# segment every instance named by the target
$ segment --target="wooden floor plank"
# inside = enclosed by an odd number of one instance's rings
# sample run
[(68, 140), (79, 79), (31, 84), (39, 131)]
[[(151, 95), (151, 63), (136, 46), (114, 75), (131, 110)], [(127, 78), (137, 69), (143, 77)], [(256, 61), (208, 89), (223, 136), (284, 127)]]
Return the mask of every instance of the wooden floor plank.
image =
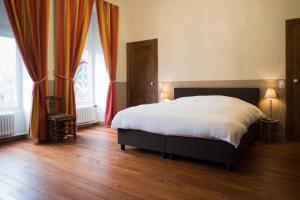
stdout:
[(0, 200), (7, 199), (127, 199), (230, 199), (300, 199), (300, 158), (300, 143), (268, 143), (256, 142), (231, 174), (223, 170), (223, 166), (198, 160), (180, 158), (174, 161), (162, 159), (159, 153), (151, 152), (130, 147), (123, 153), (117, 143), (116, 132), (108, 128), (98, 126), (80, 130), (76, 142), (67, 141), (62, 144), (35, 144), (31, 141), (22, 141), (0, 145)]

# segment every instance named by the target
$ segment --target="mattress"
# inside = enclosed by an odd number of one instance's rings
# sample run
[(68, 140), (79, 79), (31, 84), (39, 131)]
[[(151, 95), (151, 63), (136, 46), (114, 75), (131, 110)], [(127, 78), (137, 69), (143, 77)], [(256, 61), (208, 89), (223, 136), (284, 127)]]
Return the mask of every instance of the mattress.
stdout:
[(213, 95), (211, 96), (204, 96), (184, 97), (168, 102), (142, 105), (129, 108), (119, 112), (114, 118), (112, 122), (112, 129), (120, 129), (118, 128), (126, 129), (139, 130), (147, 132), (166, 135), (200, 138), (222, 140), (230, 143), (237, 148), (243, 135), (247, 132), (247, 128), (265, 114), (257, 107), (242, 100), (236, 98), (224, 96)]

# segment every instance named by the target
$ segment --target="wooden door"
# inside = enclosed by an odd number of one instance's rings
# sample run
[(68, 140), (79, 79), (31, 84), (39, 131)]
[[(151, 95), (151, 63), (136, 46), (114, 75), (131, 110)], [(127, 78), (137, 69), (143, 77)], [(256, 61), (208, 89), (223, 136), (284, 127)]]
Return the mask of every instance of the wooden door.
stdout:
[(290, 140), (300, 140), (300, 19), (295, 19), (291, 20), (288, 20), (286, 24), (286, 55), (287, 61), (286, 66), (286, 70), (287, 92), (287, 118), (286, 116), (287, 138)]
[(127, 106), (129, 107), (144, 104), (154, 103), (157, 102), (158, 96), (158, 89), (157, 85), (158, 75), (158, 43), (157, 38), (153, 40), (142, 41), (127, 43)]

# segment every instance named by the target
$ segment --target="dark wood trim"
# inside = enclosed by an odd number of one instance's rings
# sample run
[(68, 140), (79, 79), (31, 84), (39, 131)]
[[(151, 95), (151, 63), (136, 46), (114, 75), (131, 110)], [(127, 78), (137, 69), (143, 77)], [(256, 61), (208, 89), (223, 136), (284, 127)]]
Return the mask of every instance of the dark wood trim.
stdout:
[[(148, 40), (136, 41), (132, 42), (128, 42), (126, 45), (126, 52), (128, 52), (128, 48), (133, 45), (144, 45), (149, 43), (150, 44), (154, 44), (157, 50), (155, 55), (157, 59), (155, 61), (155, 65), (156, 65), (154, 73), (154, 77), (155, 86), (157, 89), (157, 90), (156, 94), (152, 94), (156, 103), (158, 100), (158, 39), (150, 39)], [(127, 55), (127, 59), (126, 63), (127, 67), (127, 90), (126, 88), (127, 96), (127, 106), (128, 108), (131, 101), (131, 93), (130, 88), (129, 73), (128, 73), (130, 69), (128, 68), (130, 67), (129, 64), (128, 53)]]
[(296, 18), (298, 19), (294, 19), (286, 20), (286, 136), (287, 140), (293, 140), (295, 139), (293, 134), (292, 127), (292, 109), (293, 111), (292, 103), (293, 105), (292, 98), (292, 86), (293, 82), (292, 67), (291, 59), (292, 53), (291, 44), (292, 40), (291, 29), (294, 24), (296, 24), (300, 23), (300, 18)]
[(130, 76), (129, 73), (129, 69), (130, 71), (129, 66), (130, 66), (129, 63), (129, 57), (128, 53), (129, 49), (129, 44), (131, 43), (127, 43), (126, 46), (126, 78), (127, 82), (126, 87), (126, 107), (129, 107), (131, 100), (131, 92), (129, 84), (130, 84), (129, 79), (130, 79), (129, 76)]
[(79, 130), (89, 128), (95, 126), (99, 126), (100, 125), (104, 126), (106, 124), (99, 122), (95, 122), (91, 123), (81, 124), (77, 125), (77, 129)]
[(19, 134), (21, 135), (16, 135), (5, 137), (1, 137), (0, 140), (0, 144), (5, 143), (11, 142), (19, 140), (23, 140), (27, 139), (28, 135), (29, 134)]
[(151, 44), (154, 43), (158, 44), (158, 39), (150, 39), (146, 40), (136, 41), (131, 42), (127, 42), (127, 46), (134, 45), (144, 44), (151, 43)]

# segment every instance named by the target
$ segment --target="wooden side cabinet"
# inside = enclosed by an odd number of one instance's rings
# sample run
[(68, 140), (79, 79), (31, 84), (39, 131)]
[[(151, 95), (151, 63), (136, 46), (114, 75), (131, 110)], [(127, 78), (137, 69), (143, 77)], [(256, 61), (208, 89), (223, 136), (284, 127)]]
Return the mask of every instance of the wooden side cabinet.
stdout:
[(278, 130), (279, 120), (273, 119), (266, 119), (262, 118), (264, 119), (260, 119), (261, 128), (260, 135), (262, 140), (267, 141), (274, 141), (276, 139), (276, 135)]

